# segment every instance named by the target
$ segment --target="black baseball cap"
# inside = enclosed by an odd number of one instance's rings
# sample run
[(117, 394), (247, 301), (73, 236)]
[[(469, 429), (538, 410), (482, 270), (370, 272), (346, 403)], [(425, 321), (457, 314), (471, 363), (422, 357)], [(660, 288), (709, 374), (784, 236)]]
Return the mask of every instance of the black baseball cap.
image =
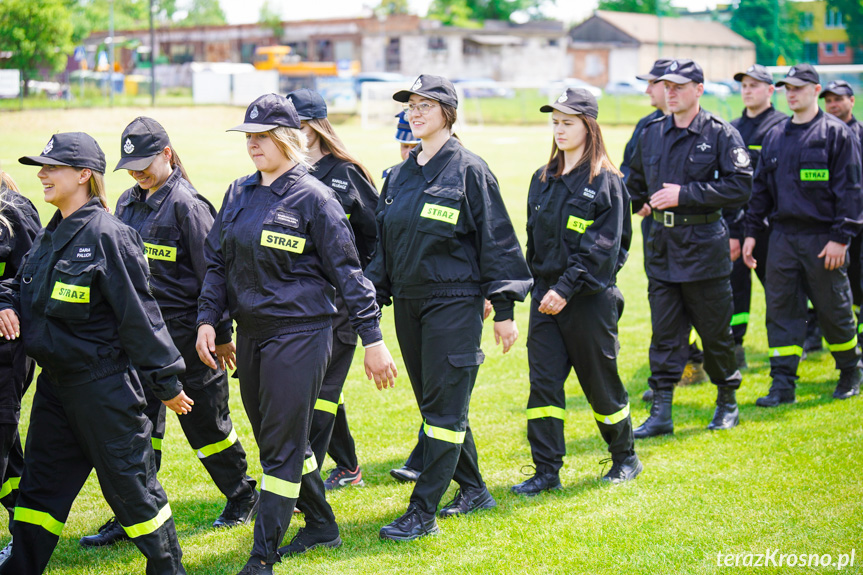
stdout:
[(637, 79), (651, 82), (656, 80), (665, 73), (665, 71), (672, 61), (673, 60), (664, 58), (655, 61), (652, 68), (649, 73), (641, 75), (636, 75)]
[(547, 113), (557, 110), (567, 114), (578, 115), (584, 115), (596, 119), (598, 115), (598, 105), (595, 97), (588, 90), (580, 88), (577, 89), (567, 88), (557, 100), (557, 101), (549, 105), (545, 105), (540, 108), (540, 112)]
[(824, 90), (820, 93), (819, 98), (824, 98), (828, 94), (832, 94), (838, 96), (853, 96), (854, 94), (853, 90), (849, 83), (843, 80), (837, 80), (829, 83)]
[(814, 67), (809, 64), (799, 64), (791, 67), (785, 77), (776, 83), (776, 87), (780, 87), (788, 84), (799, 87), (808, 83), (815, 84), (819, 84), (820, 80), (819, 76)]
[(427, 75), (420, 75), (409, 90), (401, 90), (393, 95), (393, 100), (404, 103), (408, 102), (411, 95), (414, 94), (446, 104), (454, 107), (458, 107), (458, 99), (456, 91), (452, 83), (446, 78), (441, 76)]
[(106, 164), (105, 156), (95, 139), (83, 132), (55, 133), (46, 145), (41, 154), (36, 156), (25, 156), (18, 159), (21, 164), (37, 166), (50, 165), (69, 166), (77, 168), (87, 168), (102, 174), (105, 174)]
[(280, 126), (296, 129), (300, 129), (300, 121), (295, 107), (286, 97), (276, 94), (267, 94), (258, 98), (250, 104), (245, 113), (244, 123), (225, 131), (235, 131), (249, 133), (257, 133), (266, 132)]
[(126, 169), (136, 171), (145, 170), (164, 149), (170, 146), (170, 141), (164, 128), (154, 119), (147, 117), (138, 117), (127, 126), (121, 137), (121, 159), (114, 170)]
[(765, 66), (757, 64), (753, 64), (744, 72), (740, 72), (734, 75), (733, 79), (738, 82), (742, 82), (744, 77), (748, 76), (758, 81), (773, 85), (773, 79), (772, 75)]
[(694, 61), (690, 59), (676, 59), (671, 61), (666, 69), (664, 74), (657, 78), (657, 81), (669, 81), (676, 84), (685, 84), (691, 81), (697, 83), (704, 83), (704, 76), (702, 68)]
[(307, 121), (313, 119), (320, 119), (327, 118), (327, 108), (325, 100), (318, 92), (307, 89), (299, 89), (287, 94), (287, 99), (293, 104), (298, 116), (301, 121)]

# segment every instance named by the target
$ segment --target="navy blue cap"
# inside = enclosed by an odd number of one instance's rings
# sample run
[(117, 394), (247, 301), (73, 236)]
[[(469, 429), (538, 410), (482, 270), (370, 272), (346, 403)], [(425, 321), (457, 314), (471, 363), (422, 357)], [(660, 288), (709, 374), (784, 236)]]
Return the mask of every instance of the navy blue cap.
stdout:
[(585, 89), (579, 88), (577, 89), (567, 88), (557, 100), (557, 101), (549, 105), (545, 105), (540, 108), (540, 112), (547, 113), (557, 110), (567, 114), (578, 115), (584, 115), (596, 119), (598, 115), (598, 105), (595, 97), (592, 93)]
[(703, 83), (704, 79), (703, 70), (697, 63), (690, 59), (677, 59), (671, 61), (664, 74), (657, 79), (657, 81), (669, 81), (676, 84), (685, 84), (691, 81), (697, 83)]
[(128, 125), (121, 136), (121, 159), (114, 170), (124, 169), (138, 171), (145, 170), (152, 162), (166, 147), (170, 146), (170, 141), (164, 128), (154, 119), (147, 117), (138, 117)]
[(318, 92), (307, 89), (298, 89), (287, 94), (287, 98), (294, 106), (300, 120), (304, 121), (327, 118), (327, 108), (325, 100)]
[(672, 61), (671, 59), (662, 58), (655, 61), (652, 68), (649, 73), (641, 75), (636, 75), (637, 79), (651, 82), (656, 80), (665, 73), (665, 71)]
[(417, 139), (413, 134), (409, 123), (405, 118), (405, 112), (403, 110), (394, 116), (399, 119), (397, 126), (397, 129), (395, 137), (396, 141), (408, 144), (418, 144), (421, 140)]
[(246, 110), (244, 123), (225, 131), (236, 131), (248, 133), (259, 133), (269, 131), (280, 126), (296, 129), (300, 129), (300, 121), (294, 105), (285, 97), (277, 94), (266, 94), (253, 101)]
[(767, 69), (765, 66), (757, 64), (752, 64), (745, 72), (741, 72), (734, 75), (733, 79), (738, 82), (742, 82), (743, 78), (747, 76), (764, 83), (773, 84), (773, 76)]
[(446, 104), (454, 107), (458, 107), (458, 100), (456, 91), (452, 83), (446, 78), (441, 76), (427, 75), (420, 75), (409, 90), (401, 90), (393, 95), (393, 100), (404, 103), (408, 102), (411, 95), (414, 94)]
[(18, 161), (22, 164), (35, 166), (52, 165), (69, 166), (79, 168), (87, 168), (102, 174), (105, 174), (106, 164), (105, 156), (95, 139), (83, 132), (55, 133), (45, 147), (40, 155), (20, 157)]
[(828, 94), (832, 94), (838, 96), (853, 96), (854, 94), (853, 89), (847, 81), (843, 80), (837, 80), (829, 83), (819, 95), (820, 98), (824, 98)]
[(788, 84), (799, 87), (808, 83), (815, 84), (820, 84), (820, 79), (818, 73), (811, 64), (799, 64), (791, 67), (785, 77), (776, 83), (777, 88)]

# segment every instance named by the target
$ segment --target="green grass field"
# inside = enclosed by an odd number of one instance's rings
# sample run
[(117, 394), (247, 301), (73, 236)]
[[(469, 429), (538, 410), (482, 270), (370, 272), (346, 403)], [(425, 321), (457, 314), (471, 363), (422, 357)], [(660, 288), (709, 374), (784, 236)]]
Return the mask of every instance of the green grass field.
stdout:
[[(521, 339), (506, 357), (495, 346), (491, 326), (487, 324), (483, 342), (487, 360), (481, 369), (472, 402), (472, 422), (485, 478), (499, 507), (475, 516), (440, 521), (442, 535), (406, 544), (379, 542), (378, 529), (405, 511), (411, 487), (393, 482), (387, 470), (400, 465), (413, 445), (419, 417), (396, 343), (390, 307), (384, 310), (384, 334), (402, 374), (395, 389), (380, 393), (364, 377), (359, 352), (344, 391), (366, 485), (332, 493), (330, 499), (342, 529), (343, 547), (283, 561), (275, 573), (430, 573), (689, 574), (738, 573), (746, 569), (716, 566), (718, 553), (832, 554), (856, 553), (855, 565), (842, 572), (859, 573), (863, 556), (862, 399), (835, 402), (831, 397), (838, 374), (829, 353), (814, 354), (801, 364), (797, 404), (764, 411), (753, 404), (769, 385), (763, 292), (755, 281), (751, 327), (746, 342), (749, 364), (739, 396), (742, 424), (732, 431), (712, 433), (705, 429), (714, 409), (715, 389), (709, 384), (680, 389), (675, 396), (675, 436), (640, 441), (635, 444), (645, 472), (633, 483), (612, 488), (598, 482), (606, 449), (574, 375), (567, 384), (566, 459), (561, 476), (565, 490), (528, 500), (509, 494), (510, 486), (523, 480), (522, 467), (531, 463), (524, 414), (529, 389), (526, 352), (527, 304), (516, 307)], [(151, 114), (165, 125), (195, 185), (218, 206), (229, 181), (253, 170), (242, 135), (223, 131), (243, 120), (241, 108), (194, 108), (45, 111), (0, 114), (0, 162), (36, 204), (46, 222), (53, 210), (43, 202), (35, 168), (19, 165), (17, 157), (39, 153), (54, 131), (84, 130), (96, 137), (107, 153), (109, 169), (117, 164), (121, 131), (136, 115)], [(160, 479), (169, 495), (189, 574), (234, 575), (247, 559), (252, 540), (251, 526), (224, 532), (209, 528), (225, 503), (189, 447), (175, 417), (170, 413)], [(487, 127), (460, 131), (464, 144), (484, 157), (499, 179), (511, 215), (523, 244), (527, 185), (532, 172), (546, 160), (551, 140), (548, 127)], [(48, 571), (64, 575), (144, 573), (144, 561), (132, 543), (105, 550), (81, 550), (77, 539), (91, 533), (111, 515), (93, 475), (74, 505)], [(618, 278), (627, 303), (620, 325), (620, 374), (631, 396), (633, 421), (637, 426), (649, 412), (639, 397), (646, 388), (650, 323), (640, 237), (637, 231), (630, 259)], [(399, 159), (391, 128), (367, 131), (350, 124), (336, 127), (348, 145), (376, 175)], [(257, 450), (233, 379), (232, 407), (235, 426), (249, 455), (251, 476), (260, 477)], [(618, 162), (632, 127), (612, 127), (604, 133), (614, 162)], [(134, 181), (123, 171), (106, 175), (111, 203)], [(756, 573), (822, 573), (836, 568), (769, 567), (755, 569)], [(25, 429), (32, 389), (25, 400), (22, 433)], [(0, 529), (0, 545), (9, 541), (5, 526)], [(285, 541), (303, 523), (296, 519)]]

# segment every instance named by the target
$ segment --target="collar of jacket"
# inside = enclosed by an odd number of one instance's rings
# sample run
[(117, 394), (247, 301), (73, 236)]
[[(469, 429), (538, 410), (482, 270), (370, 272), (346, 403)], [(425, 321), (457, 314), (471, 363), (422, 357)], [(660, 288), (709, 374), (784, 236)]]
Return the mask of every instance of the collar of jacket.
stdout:
[(808, 122), (804, 124), (795, 124), (793, 121), (793, 116), (790, 116), (787, 121), (784, 128), (784, 132), (787, 134), (795, 130), (805, 130), (819, 122), (824, 116), (825, 112), (819, 108), (819, 109), (816, 115), (813, 119)]
[(317, 163), (308, 171), (318, 179), (321, 180), (337, 165), (342, 162), (331, 153), (323, 156), (319, 159)]
[[(309, 172), (302, 164), (298, 164), (277, 178), (269, 187), (272, 192), (278, 196), (282, 196), (300, 179)], [(240, 182), (240, 186), (253, 188), (261, 184), (261, 173), (258, 171), (247, 177), (244, 181)]]
[(438, 151), (424, 166), (420, 166), (416, 161), (417, 156), (422, 148), (422, 144), (417, 145), (411, 152), (411, 157), (413, 161), (419, 168), (423, 176), (427, 183), (431, 183), (445, 168), (462, 146), (458, 139), (451, 136)]
[(101, 211), (105, 210), (98, 198), (92, 198), (80, 208), (66, 218), (62, 217), (61, 213), (58, 209), (46, 227), (47, 231), (51, 232), (52, 245), (55, 252), (62, 250), (88, 222), (96, 216)]
[[(691, 133), (700, 135), (707, 120), (708, 122), (709, 114), (702, 106), (699, 111), (692, 121), (686, 129)], [(663, 133), (667, 134), (671, 129), (675, 127), (674, 118), (674, 114), (669, 114), (664, 121)]]
[(775, 109), (772, 103), (765, 110), (756, 116), (752, 117), (748, 116), (746, 112), (748, 110), (744, 107), (740, 117), (747, 121), (758, 125), (771, 116), (775, 111)]
[(146, 197), (146, 192), (137, 183), (131, 190), (131, 192), (126, 199), (121, 202), (121, 205), (128, 206), (135, 201), (140, 201), (144, 203), (153, 211), (158, 211), (161, 205), (174, 187), (174, 186), (182, 177), (179, 167), (175, 167), (172, 172), (161, 187), (149, 197)]

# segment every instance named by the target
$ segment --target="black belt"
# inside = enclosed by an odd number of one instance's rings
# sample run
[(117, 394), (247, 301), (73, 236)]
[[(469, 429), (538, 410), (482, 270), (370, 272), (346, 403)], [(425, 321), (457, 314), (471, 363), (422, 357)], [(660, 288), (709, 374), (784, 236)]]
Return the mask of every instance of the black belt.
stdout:
[(661, 223), (666, 227), (674, 227), (680, 225), (685, 225), (706, 224), (718, 221), (723, 216), (721, 211), (708, 214), (678, 214), (668, 211), (658, 211), (654, 210), (652, 213), (654, 220)]

